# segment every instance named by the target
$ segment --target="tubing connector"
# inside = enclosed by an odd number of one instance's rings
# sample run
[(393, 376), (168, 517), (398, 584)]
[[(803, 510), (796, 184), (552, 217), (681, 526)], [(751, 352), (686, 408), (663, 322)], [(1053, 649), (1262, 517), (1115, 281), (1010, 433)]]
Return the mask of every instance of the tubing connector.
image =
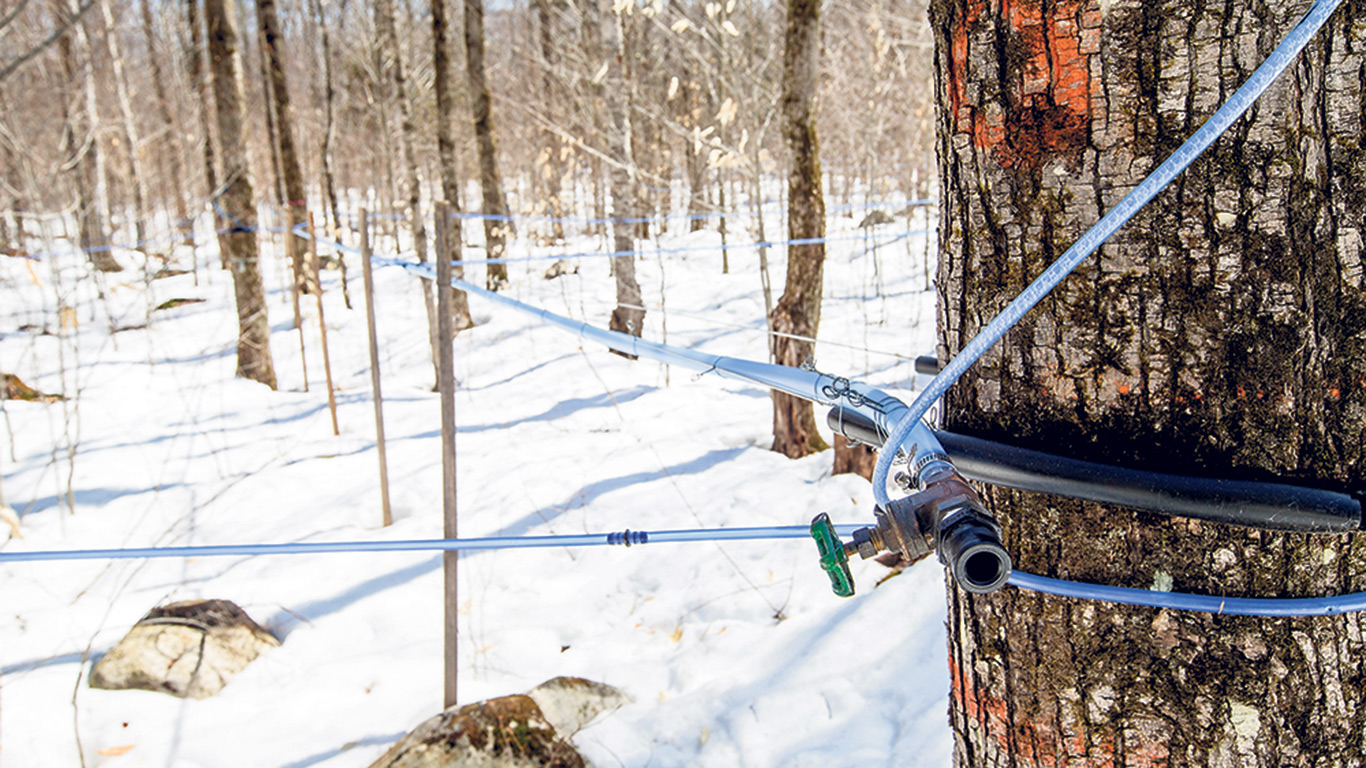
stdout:
[[(865, 560), (887, 551), (898, 553), (909, 563), (914, 563), (934, 553), (951, 572), (955, 581), (966, 591), (979, 594), (997, 591), (1006, 584), (1012, 569), (1011, 559), (1000, 541), (1001, 528), (982, 503), (977, 493), (947, 461), (936, 461), (920, 476), (924, 489), (910, 496), (891, 501), (887, 509), (875, 508), (876, 525), (854, 531), (852, 543), (841, 544), (836, 536), (832, 545), (827, 537), (821, 548), (822, 564), (830, 575), (837, 595), (853, 595), (853, 584), (846, 560), (855, 553)], [(826, 526), (829, 518), (823, 515), (813, 521), (813, 536), (823, 516)]]

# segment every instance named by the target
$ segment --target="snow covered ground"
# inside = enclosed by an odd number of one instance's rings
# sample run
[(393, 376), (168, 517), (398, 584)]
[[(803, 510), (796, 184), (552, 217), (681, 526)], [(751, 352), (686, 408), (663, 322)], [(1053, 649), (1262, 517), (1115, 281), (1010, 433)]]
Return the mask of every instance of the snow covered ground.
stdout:
[[(314, 310), (306, 301), (308, 392), (278, 257), (267, 261), (277, 392), (234, 377), (236, 326), (230, 278), (216, 268), (216, 245), (199, 250), (200, 285), (188, 274), (143, 284), (139, 253), (116, 252), (129, 271), (94, 281), (76, 256), (37, 261), (0, 257), (0, 369), (43, 391), (79, 395), (66, 403), (4, 402), (0, 449), (4, 500), (22, 515), (22, 539), (9, 539), (0, 551), (183, 544), (433, 538), (441, 536), (439, 417), (417, 280), (395, 268), (377, 270), (377, 299), (394, 526), (382, 529), (359, 264), (351, 264), (353, 311), (343, 308), (337, 272), (326, 272), (326, 315), (342, 435), (332, 436)], [(486, 552), (462, 556), (461, 702), (520, 692), (556, 675), (582, 676), (622, 688), (635, 702), (578, 733), (573, 740), (597, 766), (942, 766), (950, 763), (942, 570), (929, 561), (874, 589), (886, 568), (856, 561), (857, 597), (833, 596), (811, 540)], [(74, 765), (97, 766), (366, 766), (409, 729), (440, 710), (442, 690), (441, 560), (433, 553), (41, 563), (0, 566), (0, 763), (6, 766)], [(612, 355), (511, 312), (471, 300), (478, 326), (456, 339), (460, 529), (463, 537), (806, 523), (825, 510), (838, 522), (871, 521), (872, 492), (858, 476), (832, 476), (830, 452), (795, 461), (770, 452), (771, 402), (763, 389)], [(909, 358), (933, 350), (934, 303), (924, 284), (921, 234), (868, 253), (855, 213), (832, 216), (818, 367), (909, 395), (916, 382)], [(232, 599), (283, 640), (212, 699), (189, 702), (150, 692), (91, 690), (84, 683), (91, 664), (152, 606), (192, 597)], [(650, 310), (646, 337), (676, 345), (764, 360), (763, 302), (755, 250), (731, 250), (731, 274), (720, 274), (719, 234), (675, 225), (658, 245), (679, 252), (641, 257), (637, 268)], [(605, 326), (615, 296), (605, 259), (583, 259), (578, 275), (542, 280), (548, 261), (513, 264), (511, 296)], [(152, 313), (145, 329), (108, 331), (148, 322), (148, 309), (174, 297), (206, 300)], [(774, 293), (781, 293), (784, 260), (773, 250)], [(879, 228), (883, 237), (907, 232), (905, 218)], [(562, 252), (593, 250), (598, 241), (581, 237)], [(189, 249), (178, 248), (173, 259), (186, 268)]]

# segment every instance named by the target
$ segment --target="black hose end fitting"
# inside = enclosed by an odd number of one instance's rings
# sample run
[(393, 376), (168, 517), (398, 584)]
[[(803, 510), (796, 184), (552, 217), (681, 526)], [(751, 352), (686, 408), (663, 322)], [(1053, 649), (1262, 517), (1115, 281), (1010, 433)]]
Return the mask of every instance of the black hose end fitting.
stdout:
[(950, 569), (956, 582), (966, 591), (978, 594), (992, 593), (1002, 588), (1006, 583), (1012, 570), (1012, 560), (1000, 541), (1000, 528), (991, 517), (971, 509), (965, 509), (948, 521), (948, 525), (941, 527), (937, 550), (940, 561)]

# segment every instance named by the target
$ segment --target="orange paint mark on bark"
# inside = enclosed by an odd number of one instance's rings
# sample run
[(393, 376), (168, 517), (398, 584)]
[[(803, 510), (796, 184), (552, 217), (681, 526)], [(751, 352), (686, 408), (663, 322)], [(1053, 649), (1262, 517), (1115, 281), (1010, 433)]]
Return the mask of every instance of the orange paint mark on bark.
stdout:
[(966, 74), (972, 54), (972, 34), (986, 11), (986, 0), (969, 2), (953, 25), (949, 48), (948, 89), (956, 132), (971, 134), (975, 145), (988, 150), (1003, 167), (1037, 168), (1045, 158), (1074, 154), (1086, 146), (1092, 99), (1089, 56), (1099, 51), (1098, 29), (1077, 25), (1082, 0), (1058, 0), (1051, 4), (999, 0), (999, 22), (1004, 24), (1020, 57), (1019, 66), (1008, 74), (1006, 103), (989, 108), (968, 102)]
[(1130, 394), (1130, 386), (1121, 384), (1118, 388), (1118, 393), (1121, 395), (1126, 395)]

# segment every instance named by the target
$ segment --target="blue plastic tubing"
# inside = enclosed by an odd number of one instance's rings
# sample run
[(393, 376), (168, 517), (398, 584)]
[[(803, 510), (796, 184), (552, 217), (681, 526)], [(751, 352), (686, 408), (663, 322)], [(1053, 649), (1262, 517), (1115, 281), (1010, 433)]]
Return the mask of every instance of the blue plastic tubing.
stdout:
[[(906, 406), (892, 396), (865, 385), (806, 370), (711, 355), (655, 343), (622, 333), (600, 329), (529, 305), (460, 280), (451, 281), (457, 287), (538, 318), (549, 324), (613, 348), (645, 358), (760, 384), (817, 402), (843, 401), (842, 405), (870, 417), (881, 427), (906, 412)], [(1068, 597), (1151, 607), (1219, 614), (1280, 617), (1329, 615), (1366, 609), (1366, 593), (1307, 599), (1220, 597), (1125, 588), (1061, 580), (1014, 571), (1008, 582), (1018, 588)], [(912, 436), (916, 445), (909, 451), (917, 459), (927, 453), (942, 452), (940, 442), (918, 418)], [(378, 263), (400, 266), (423, 277), (434, 277), (432, 265), (377, 258)], [(849, 535), (857, 526), (835, 526), (841, 535)], [(650, 533), (650, 541), (663, 540)], [(595, 543), (605, 543), (599, 534)], [(539, 546), (565, 546), (550, 543)]]
[[(660, 543), (809, 539), (811, 530), (805, 526), (758, 527), (645, 531), (628, 531), (598, 534), (377, 541), (300, 542), (273, 544), (219, 545), (142, 548), (0, 552), (0, 564), (22, 562), (234, 556), (287, 555), (370, 552), (449, 551), (599, 546), (615, 545), (632, 546)], [(842, 524), (834, 526), (841, 535), (850, 535), (862, 525)]]
[(1317, 0), (1306, 15), (1228, 101), (1162, 164), (1078, 240), (964, 347), (918, 396), (893, 428), (876, 462), (872, 483), (875, 497), (880, 505), (888, 505), (887, 480), (891, 461), (898, 449), (915, 431), (925, 413), (975, 362), (1048, 293), (1196, 159), (1244, 113), (1288, 66), (1323, 25), (1342, 0)]

